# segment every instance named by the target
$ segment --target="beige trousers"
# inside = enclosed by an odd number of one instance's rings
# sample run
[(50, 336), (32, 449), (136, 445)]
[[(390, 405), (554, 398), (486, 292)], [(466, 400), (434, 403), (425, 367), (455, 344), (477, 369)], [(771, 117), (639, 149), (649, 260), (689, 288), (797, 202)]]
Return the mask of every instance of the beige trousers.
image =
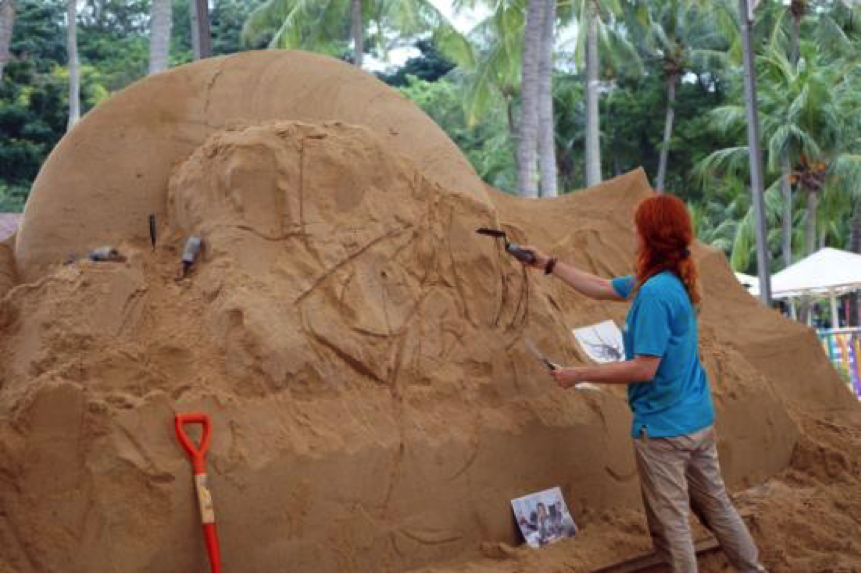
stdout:
[(689, 505), (701, 522), (713, 532), (732, 565), (740, 572), (765, 572), (758, 560), (758, 552), (746, 526), (728, 498), (720, 471), (714, 430), (712, 426), (692, 434), (666, 438), (650, 438), (644, 433), (634, 442), (642, 494), (650, 532), (657, 554), (669, 565), (673, 572), (697, 572), (696, 556), (688, 519)]

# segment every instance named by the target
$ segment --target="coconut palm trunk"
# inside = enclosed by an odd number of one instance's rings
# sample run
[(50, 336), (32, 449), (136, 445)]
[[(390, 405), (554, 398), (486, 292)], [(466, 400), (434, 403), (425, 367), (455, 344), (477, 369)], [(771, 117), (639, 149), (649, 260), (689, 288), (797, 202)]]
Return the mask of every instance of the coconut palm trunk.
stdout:
[(80, 72), (77, 51), (76, 31), (77, 9), (77, 0), (67, 0), (67, 47), (68, 63), (69, 85), (69, 113), (67, 130), (71, 130), (80, 118)]
[(351, 35), (354, 46), (354, 65), (360, 68), (363, 66), (364, 42), (364, 29), (362, 17), (362, 0), (351, 0), (350, 15), (350, 24)]
[(792, 18), (790, 45), (790, 61), (795, 66), (799, 58), (799, 45), (801, 26), (801, 22), (807, 11), (807, 0), (792, 0), (788, 8), (791, 14)]
[(211, 37), (209, 23), (209, 11), (208, 0), (189, 0), (193, 51), (195, 60), (207, 58), (211, 56)]
[[(818, 190), (809, 187), (806, 191), (806, 210), (805, 233), (806, 240), (805, 244), (806, 256), (816, 252), (818, 240), (816, 223), (818, 202)], [(811, 298), (807, 296), (803, 296), (800, 303), (799, 320), (805, 324), (809, 323), (811, 310)]]
[(172, 0), (152, 0), (150, 27), (150, 54), (149, 73), (153, 74), (168, 69), (168, 63), (172, 22)]
[(538, 148), (540, 171), (540, 188), (542, 197), (557, 197), (557, 170), (555, 148), (555, 136), (552, 85), (554, 39), (556, 15), (556, 0), (546, 0), (543, 28), (541, 39), (539, 76), (539, 144)]
[(524, 48), (522, 60), (521, 97), (521, 112), (518, 133), (518, 191), (523, 197), (537, 198), (536, 161), (538, 126), (539, 67), (539, 55), (545, 8), (545, 0), (528, 0), (524, 34)]
[(793, 228), (792, 199), (792, 191), (791, 176), (792, 170), (789, 156), (789, 152), (785, 150), (782, 154), (781, 161), (781, 185), (782, 203), (782, 227), (781, 236), (782, 256), (785, 268), (792, 264), (792, 232)]
[(586, 52), (586, 143), (585, 147), (586, 167), (586, 186), (596, 185), (601, 182), (601, 160), (600, 156), (598, 90), (599, 84), (598, 29), (598, 18), (597, 9), (594, 0), (588, 0), (585, 12), (586, 16), (585, 24), (587, 33)]
[(660, 154), (659, 168), (656, 183), (656, 191), (659, 193), (664, 193), (670, 144), (673, 128), (675, 113), (675, 93), (677, 77), (677, 72), (671, 72), (666, 75), (667, 95), (666, 114), (662, 146)]
[(10, 59), (10, 49), (14, 26), (16, 12), (15, 5), (15, 0), (0, 0), (0, 80), (2, 80), (3, 72), (5, 65)]
[(814, 189), (807, 190), (806, 205), (806, 222), (805, 226), (806, 240), (806, 255), (812, 255), (817, 249), (817, 228), (816, 224), (818, 203), (818, 192)]
[[(792, 251), (792, 228), (793, 224), (792, 201), (792, 184), (791, 179), (792, 167), (790, 157), (790, 150), (785, 149), (781, 155), (781, 188), (783, 204), (782, 213), (782, 229), (781, 233), (782, 255), (785, 268), (793, 263)], [(801, 25), (801, 21), (806, 11), (805, 1), (793, 0), (789, 8), (792, 18), (790, 41), (790, 63), (795, 69), (799, 58), (799, 45)]]

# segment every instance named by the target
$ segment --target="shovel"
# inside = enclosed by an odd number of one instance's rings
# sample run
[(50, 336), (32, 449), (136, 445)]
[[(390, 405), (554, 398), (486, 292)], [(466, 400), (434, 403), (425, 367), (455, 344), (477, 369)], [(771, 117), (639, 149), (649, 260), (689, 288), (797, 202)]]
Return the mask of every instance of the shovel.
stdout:
[[(175, 415), (175, 430), (178, 441), (191, 458), (197, 495), (207, 550), (212, 572), (221, 573), (220, 552), (212, 499), (207, 483), (205, 456), (210, 444), (211, 429), (209, 415), (197, 413)], [(202, 432), (200, 445), (197, 449), (186, 433), (184, 428), (185, 424), (202, 424)]]

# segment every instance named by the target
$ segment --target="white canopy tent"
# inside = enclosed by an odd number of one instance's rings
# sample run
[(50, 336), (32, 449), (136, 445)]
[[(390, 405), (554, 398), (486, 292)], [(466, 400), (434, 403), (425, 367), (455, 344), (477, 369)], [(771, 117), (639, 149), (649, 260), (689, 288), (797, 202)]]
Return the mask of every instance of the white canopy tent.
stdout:
[[(830, 299), (833, 325), (838, 326), (837, 296), (860, 289), (862, 281), (862, 255), (832, 248), (824, 248), (771, 276), (772, 299), (791, 299), (803, 296), (826, 297)], [(753, 286), (749, 291), (756, 296), (759, 292), (756, 279)]]
[(735, 271), (735, 275), (740, 284), (742, 284), (748, 291), (756, 296), (759, 291), (758, 285), (759, 281), (758, 277), (742, 273), (736, 272)]

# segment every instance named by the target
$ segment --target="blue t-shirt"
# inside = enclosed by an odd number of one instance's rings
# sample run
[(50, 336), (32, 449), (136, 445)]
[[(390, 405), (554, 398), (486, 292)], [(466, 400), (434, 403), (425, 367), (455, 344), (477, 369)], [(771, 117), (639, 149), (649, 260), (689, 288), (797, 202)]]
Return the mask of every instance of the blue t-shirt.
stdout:
[[(636, 439), (644, 428), (648, 437), (670, 437), (693, 433), (714, 423), (714, 412), (707, 377), (699, 358), (696, 314), (683, 284), (676, 274), (666, 271), (649, 278), (639, 289), (627, 314), (623, 334), (626, 360), (631, 360), (640, 355), (662, 357), (657, 371), (652, 381), (631, 383), (627, 387), (628, 401), (634, 416), (632, 434)], [(614, 290), (623, 298), (628, 299), (635, 285), (635, 277), (630, 275), (611, 280)]]

